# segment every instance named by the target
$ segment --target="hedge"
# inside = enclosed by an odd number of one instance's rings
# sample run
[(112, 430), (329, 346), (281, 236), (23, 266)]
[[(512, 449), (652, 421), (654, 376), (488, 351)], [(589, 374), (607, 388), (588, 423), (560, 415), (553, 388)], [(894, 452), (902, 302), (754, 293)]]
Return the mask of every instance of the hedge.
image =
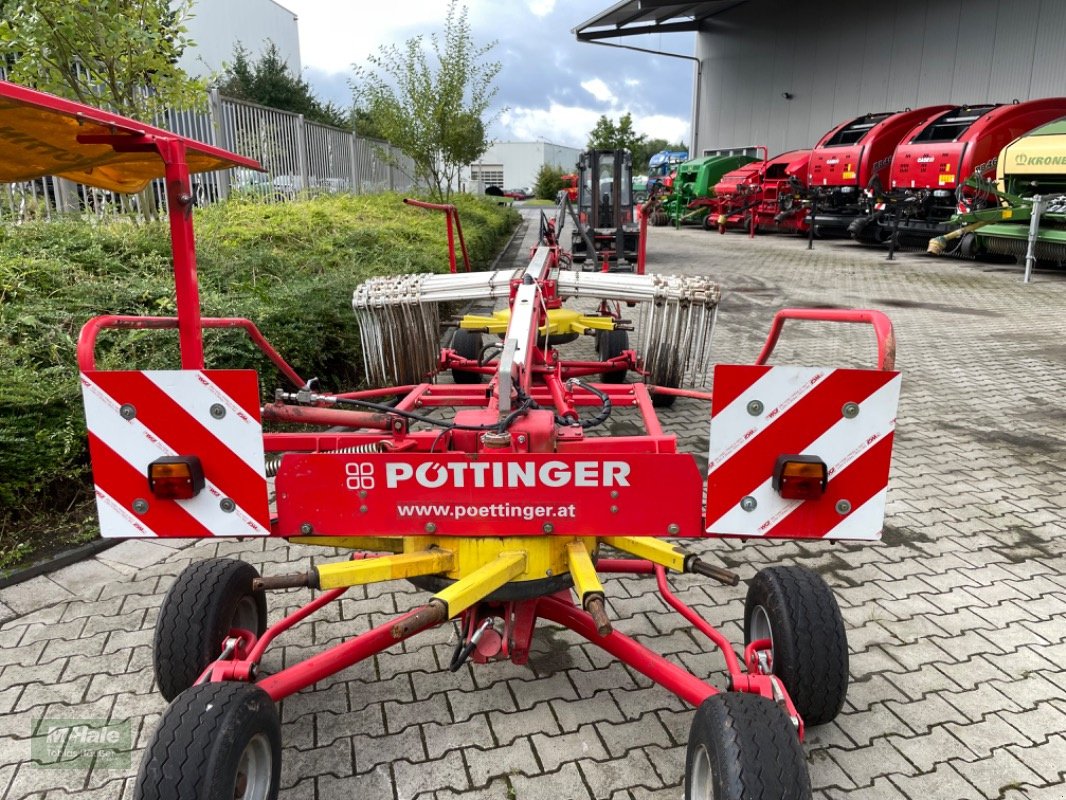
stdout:
[[(120, 220), (90, 223), (78, 218), (0, 228), (0, 532), (17, 530), (21, 518), (64, 506), (88, 495), (90, 485), (84, 424), (75, 360), (75, 347), (79, 329), (89, 317), (102, 313), (172, 315), (175, 309), (166, 223), (135, 224)], [(240, 200), (210, 206), (196, 212), (197, 253), (203, 312), (210, 316), (244, 316), (253, 320), (302, 376), (317, 376), (325, 388), (358, 388), (362, 378), (357, 326), (350, 305), (354, 286), (373, 275), (448, 270), (444, 215), (403, 205), (398, 194), (366, 196), (325, 196), (277, 205)], [(96, 350), (99, 368), (178, 368), (176, 334), (170, 331), (119, 331), (102, 333)], [(458, 197), (462, 223), (472, 261), (481, 269), (488, 264), (517, 222), (517, 212), (472, 198)], [(254, 367), (260, 370), (265, 396), (282, 383), (241, 333), (209, 331), (204, 340), (208, 367)], [(13, 545), (11, 535), (0, 535), (0, 554)]]

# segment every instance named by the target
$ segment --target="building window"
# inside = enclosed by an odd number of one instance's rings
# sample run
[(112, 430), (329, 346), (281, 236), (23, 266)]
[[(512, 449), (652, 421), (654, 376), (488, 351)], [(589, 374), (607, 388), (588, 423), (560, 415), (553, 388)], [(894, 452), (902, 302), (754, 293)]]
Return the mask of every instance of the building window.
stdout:
[(481, 181), (485, 187), (494, 186), (502, 189), (504, 186), (504, 174), (502, 165), (487, 165), (481, 164), (471, 166), (471, 180), (476, 181)]

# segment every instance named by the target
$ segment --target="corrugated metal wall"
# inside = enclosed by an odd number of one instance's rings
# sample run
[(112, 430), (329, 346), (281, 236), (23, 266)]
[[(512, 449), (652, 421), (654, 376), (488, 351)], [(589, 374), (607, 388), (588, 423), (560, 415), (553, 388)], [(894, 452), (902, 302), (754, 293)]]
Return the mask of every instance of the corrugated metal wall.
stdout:
[(754, 0), (715, 18), (710, 29), (697, 37), (697, 56), (702, 59), (702, 91), (696, 150), (766, 143), (772, 153), (811, 145), (836, 123), (863, 113), (950, 102), (959, 103), (1005, 102), (1066, 94), (1066, 0), (897, 0), (893, 4), (875, 0)]

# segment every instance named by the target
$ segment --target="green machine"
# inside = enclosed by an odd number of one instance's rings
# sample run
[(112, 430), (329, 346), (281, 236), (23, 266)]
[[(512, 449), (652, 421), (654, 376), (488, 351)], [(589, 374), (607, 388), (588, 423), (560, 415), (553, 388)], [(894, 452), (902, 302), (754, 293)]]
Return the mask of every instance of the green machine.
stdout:
[(685, 224), (702, 224), (714, 201), (714, 187), (726, 173), (757, 160), (759, 148), (753, 147), (717, 150), (705, 150), (703, 156), (683, 163), (678, 166), (670, 194), (664, 201), (664, 208), (672, 225), (678, 226)]
[(928, 251), (933, 254), (954, 253), (967, 257), (1008, 256), (1026, 259), (1026, 280), (1036, 260), (1066, 262), (1066, 116), (1034, 129), (1011, 142), (1000, 152), (997, 162), (997, 180), (993, 183), (971, 178), (957, 191), (960, 213), (952, 220), (960, 226), (950, 233), (930, 240)]

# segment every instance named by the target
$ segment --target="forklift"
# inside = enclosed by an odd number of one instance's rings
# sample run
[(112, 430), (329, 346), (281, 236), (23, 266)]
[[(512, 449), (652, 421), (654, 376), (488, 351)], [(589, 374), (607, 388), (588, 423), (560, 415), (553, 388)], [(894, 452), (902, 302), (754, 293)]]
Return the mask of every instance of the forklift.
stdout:
[(635, 272), (640, 248), (641, 230), (635, 215), (632, 188), (632, 156), (628, 150), (594, 149), (582, 153), (577, 164), (578, 177), (577, 224), (573, 234), (571, 251), (575, 262), (584, 263), (591, 253), (593, 265), (597, 260), (608, 262), (608, 271)]

